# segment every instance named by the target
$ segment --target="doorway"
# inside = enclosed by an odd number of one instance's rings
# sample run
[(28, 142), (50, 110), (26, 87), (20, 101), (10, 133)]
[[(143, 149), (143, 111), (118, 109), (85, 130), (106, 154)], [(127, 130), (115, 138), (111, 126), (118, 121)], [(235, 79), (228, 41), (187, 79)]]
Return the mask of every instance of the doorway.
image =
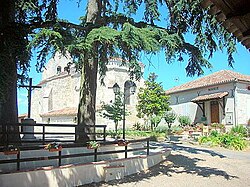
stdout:
[(212, 101), (210, 102), (211, 116), (211, 123), (219, 123), (219, 105), (218, 101)]

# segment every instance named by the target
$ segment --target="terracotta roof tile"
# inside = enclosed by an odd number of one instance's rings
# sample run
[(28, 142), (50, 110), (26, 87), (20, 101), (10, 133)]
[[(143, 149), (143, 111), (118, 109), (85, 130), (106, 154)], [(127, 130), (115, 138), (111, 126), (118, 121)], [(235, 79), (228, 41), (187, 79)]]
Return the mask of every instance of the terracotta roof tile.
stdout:
[(215, 99), (220, 99), (228, 95), (228, 92), (219, 92), (217, 93), (216, 93), (204, 95), (199, 96), (191, 100), (192, 102), (205, 101)]
[(192, 89), (205, 87), (214, 85), (221, 84), (229, 82), (238, 81), (243, 81), (250, 82), (250, 77), (249, 75), (245, 75), (235, 72), (228, 70), (221, 70), (221, 71), (213, 73), (213, 74), (206, 76), (203, 77), (187, 83), (183, 84), (179, 86), (174, 87), (166, 91), (166, 94), (177, 93), (175, 92), (180, 92)]
[(58, 116), (69, 116), (76, 115), (77, 113), (77, 108), (75, 107), (68, 107), (63, 109), (50, 111), (49, 112), (41, 114), (40, 116), (43, 117)]

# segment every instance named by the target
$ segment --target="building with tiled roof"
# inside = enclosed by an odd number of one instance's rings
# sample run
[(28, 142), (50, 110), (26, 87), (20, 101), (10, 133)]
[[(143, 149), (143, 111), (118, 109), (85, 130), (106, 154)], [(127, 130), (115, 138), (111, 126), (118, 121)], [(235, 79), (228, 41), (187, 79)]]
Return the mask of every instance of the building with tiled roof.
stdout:
[[(37, 123), (52, 123), (69, 124), (76, 123), (77, 119), (77, 112), (80, 88), (80, 72), (76, 71), (71, 59), (56, 53), (55, 57), (50, 59), (42, 75), (42, 79), (38, 85), (42, 87), (39, 89), (35, 89), (32, 93), (31, 116)], [(102, 103), (109, 103), (113, 101), (115, 97), (112, 87), (116, 82), (120, 87), (123, 92), (125, 82), (129, 79), (128, 68), (120, 58), (112, 58), (109, 62), (104, 80), (105, 85), (101, 84), (99, 76), (98, 79), (97, 86), (96, 109), (100, 109)], [(126, 116), (126, 125), (131, 126), (139, 120), (136, 116), (136, 108), (135, 108), (137, 101), (136, 94), (140, 87), (144, 86), (144, 80), (142, 79), (139, 81), (134, 81), (137, 87), (136, 93), (127, 97), (129, 101), (126, 106), (131, 115)], [(114, 129), (114, 122), (110, 120), (103, 118), (97, 110), (96, 115), (96, 125), (107, 125), (108, 129)], [(143, 64), (140, 65), (143, 69)]]
[(200, 122), (209, 124), (212, 123), (220, 123), (229, 125), (244, 124), (248, 124), (250, 121), (250, 76), (241, 74), (233, 71), (227, 70), (221, 70), (223, 71), (216, 72), (210, 75), (199, 78), (195, 80), (172, 88), (166, 91), (166, 95), (167, 94), (171, 96), (170, 102), (173, 109), (177, 114), (182, 115), (186, 115), (190, 117), (195, 124)]

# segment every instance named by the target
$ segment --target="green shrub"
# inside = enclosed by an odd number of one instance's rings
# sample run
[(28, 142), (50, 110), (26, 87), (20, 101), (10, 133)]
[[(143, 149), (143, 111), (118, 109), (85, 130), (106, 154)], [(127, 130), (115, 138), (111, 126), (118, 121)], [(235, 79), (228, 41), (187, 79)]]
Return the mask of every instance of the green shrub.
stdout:
[(175, 121), (177, 117), (177, 115), (173, 112), (167, 112), (164, 114), (164, 118), (167, 124), (168, 124), (168, 128), (171, 129), (171, 126)]
[(155, 129), (155, 132), (162, 133), (166, 133), (168, 129), (168, 127), (167, 126), (159, 125), (161, 126), (157, 126)]
[(247, 128), (242, 125), (238, 125), (234, 127), (233, 126), (230, 132), (232, 134), (236, 134), (240, 135), (244, 137), (247, 137), (247, 130), (248, 132)]
[(151, 132), (150, 131), (146, 131), (132, 130), (127, 130), (126, 132), (126, 136), (137, 137), (149, 137)]
[(139, 131), (144, 130), (144, 126), (138, 122), (137, 122), (133, 125), (132, 129), (135, 130), (141, 130)]
[(117, 135), (115, 131), (116, 130), (110, 130), (106, 131), (106, 135), (111, 137), (112, 138), (120, 138), (122, 135), (122, 130), (118, 129), (120, 130), (117, 130)]
[(220, 134), (218, 131), (214, 130), (212, 132), (211, 130), (210, 136), (214, 137), (218, 137)]
[(179, 116), (178, 120), (179, 122), (181, 127), (185, 127), (186, 126), (191, 125), (191, 120), (189, 116)]
[(171, 129), (171, 133), (174, 134), (181, 134), (183, 132), (183, 128), (182, 128), (179, 126), (173, 126)]
[(200, 136), (198, 140), (199, 144), (203, 144), (211, 141), (211, 137), (207, 136), (201, 136), (201, 138)]
[(203, 136), (198, 139), (199, 143), (202, 144), (210, 142), (211, 144), (211, 146), (221, 146), (227, 148), (238, 150), (242, 150), (246, 148), (247, 148), (247, 143), (242, 136), (233, 134), (232, 133), (226, 134), (220, 134), (216, 131), (214, 131), (214, 133), (209, 136)]

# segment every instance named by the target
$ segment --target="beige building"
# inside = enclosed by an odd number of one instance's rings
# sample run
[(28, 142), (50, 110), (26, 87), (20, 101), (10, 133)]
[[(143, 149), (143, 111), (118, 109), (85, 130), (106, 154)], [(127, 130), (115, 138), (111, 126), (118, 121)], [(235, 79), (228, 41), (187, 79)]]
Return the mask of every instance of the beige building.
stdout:
[(170, 101), (172, 109), (179, 115), (185, 115), (189, 116), (194, 123), (202, 122), (207, 124), (214, 123), (218, 123), (225, 124), (229, 127), (233, 125), (242, 124), (246, 125), (250, 123), (250, 76), (227, 70), (223, 70), (212, 74), (195, 80), (173, 88), (166, 91), (171, 97)]
[[(35, 119), (36, 122), (69, 124), (76, 123), (77, 109), (79, 99), (80, 77), (80, 73), (77, 72), (70, 58), (67, 58), (57, 53), (54, 58), (50, 59), (42, 75), (42, 79), (39, 84), (42, 88), (33, 90), (31, 110), (31, 118)], [(104, 81), (105, 85), (101, 85), (100, 81), (98, 81), (97, 85), (96, 109), (100, 109), (102, 103), (109, 103), (113, 101), (115, 96), (112, 88), (115, 83), (119, 85), (122, 92), (124, 89), (124, 83), (129, 80), (128, 67), (122, 65), (121, 59), (115, 58), (110, 60), (107, 66), (108, 69)], [(128, 128), (140, 120), (136, 116), (137, 113), (135, 108), (137, 101), (137, 95), (139, 88), (144, 85), (144, 80), (142, 79), (139, 81), (134, 81), (137, 87), (136, 91), (134, 95), (131, 94), (127, 95), (129, 102), (126, 106), (131, 115), (126, 116), (126, 124)], [(101, 117), (100, 113), (96, 112), (96, 124), (106, 124), (108, 129), (114, 129), (114, 122)], [(120, 121), (120, 126), (123, 124)]]

